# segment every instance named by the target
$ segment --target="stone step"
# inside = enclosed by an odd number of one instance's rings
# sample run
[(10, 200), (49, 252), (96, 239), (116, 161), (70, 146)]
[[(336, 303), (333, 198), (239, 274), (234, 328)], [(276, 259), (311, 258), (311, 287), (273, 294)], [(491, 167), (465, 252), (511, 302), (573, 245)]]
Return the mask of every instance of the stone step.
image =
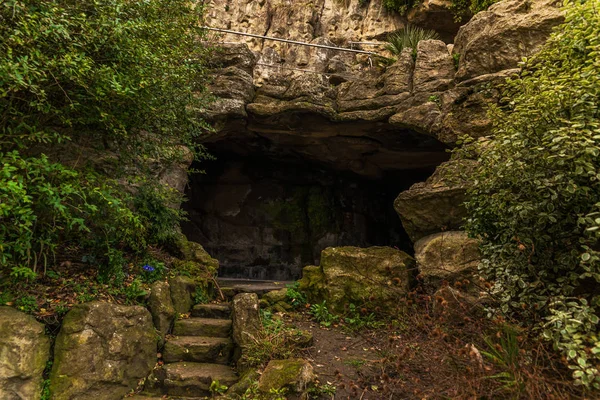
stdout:
[(242, 293), (256, 293), (259, 298), (271, 291), (279, 290), (285, 288), (289, 285), (295, 283), (292, 281), (270, 281), (254, 280), (230, 278), (219, 278), (218, 282), (225, 297), (232, 298), (237, 294)]
[(194, 306), (191, 313), (192, 317), (206, 318), (227, 319), (231, 319), (231, 307), (230, 303), (220, 303), (216, 304), (199, 304)]
[(185, 361), (205, 363), (229, 364), (234, 347), (232, 340), (228, 338), (202, 337), (196, 336), (180, 336), (169, 339), (165, 344), (163, 352), (163, 360), (167, 363)]
[(173, 335), (180, 336), (192, 336), (215, 337), (223, 337), (221, 338), (229, 337), (231, 333), (232, 324), (231, 320), (209, 318), (190, 318), (188, 319), (183, 319), (175, 321), (173, 331)]
[(185, 362), (180, 362), (176, 363), (163, 365), (164, 375), (164, 380), (162, 384), (163, 393), (172, 396), (197, 397), (206, 396), (210, 396), (210, 386), (213, 381), (219, 381), (219, 384), (229, 386), (237, 382), (238, 378), (235, 372), (228, 366), (217, 364)]

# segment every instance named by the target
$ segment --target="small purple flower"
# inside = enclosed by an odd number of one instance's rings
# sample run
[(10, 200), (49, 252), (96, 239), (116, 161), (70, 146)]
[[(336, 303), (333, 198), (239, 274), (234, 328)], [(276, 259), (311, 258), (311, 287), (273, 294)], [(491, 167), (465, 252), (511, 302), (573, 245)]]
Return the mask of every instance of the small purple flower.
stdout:
[(147, 264), (142, 267), (144, 271), (152, 272), (156, 269), (155, 268)]

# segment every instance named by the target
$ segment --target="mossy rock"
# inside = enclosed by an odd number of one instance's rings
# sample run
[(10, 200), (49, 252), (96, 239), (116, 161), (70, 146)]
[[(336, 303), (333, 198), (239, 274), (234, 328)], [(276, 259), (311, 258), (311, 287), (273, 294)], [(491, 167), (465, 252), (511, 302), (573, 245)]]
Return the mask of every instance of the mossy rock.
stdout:
[(205, 267), (211, 268), (215, 273), (219, 267), (219, 262), (210, 256), (199, 243), (189, 241), (183, 234), (179, 234), (175, 240), (176, 254), (185, 261), (191, 261), (199, 264)]
[(299, 290), (307, 295), (307, 300), (311, 303), (317, 303), (322, 301), (325, 297), (326, 284), (324, 275), (321, 267), (311, 265), (303, 268), (302, 278), (299, 281)]
[(303, 269), (304, 276), (300, 281), (300, 289), (307, 293), (310, 302), (326, 300), (332, 310), (341, 314), (349, 303), (364, 304), (368, 302), (382, 306), (392, 307), (396, 305), (398, 298), (406, 294), (411, 283), (411, 272), (415, 267), (414, 259), (402, 251), (388, 247), (371, 247), (367, 248), (349, 247), (331, 247), (322, 251), (320, 267), (309, 266)]
[(267, 393), (273, 390), (287, 389), (294, 393), (302, 393), (313, 383), (316, 378), (312, 367), (308, 361), (301, 359), (289, 359), (287, 360), (273, 360), (269, 362), (262, 375), (259, 381), (258, 388), (260, 392)]
[(260, 376), (256, 370), (251, 369), (243, 373), (238, 382), (234, 384), (228, 389), (227, 394), (229, 396), (243, 396), (246, 391), (256, 382), (257, 382)]

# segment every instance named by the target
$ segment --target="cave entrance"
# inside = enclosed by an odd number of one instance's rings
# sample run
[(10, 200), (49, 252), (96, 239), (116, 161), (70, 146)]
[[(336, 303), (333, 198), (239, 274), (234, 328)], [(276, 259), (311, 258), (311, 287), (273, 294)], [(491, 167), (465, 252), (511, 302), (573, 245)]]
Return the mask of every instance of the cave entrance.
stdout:
[(251, 121), (241, 132), (238, 128), (204, 145), (215, 158), (192, 167), (203, 170), (206, 174), (192, 174), (186, 192), (188, 200), (183, 206), (190, 220), (182, 224), (182, 230), (190, 240), (200, 243), (211, 255), (220, 261), (219, 277), (263, 280), (299, 280), (303, 266), (319, 263), (321, 249), (333, 246), (392, 246), (412, 254), (412, 245), (393, 207), (394, 198), (413, 184), (427, 179), (439, 164), (449, 158), (444, 145), (430, 136), (392, 127), (388, 124), (371, 122), (333, 123), (319, 117), (290, 115), (285, 121)]

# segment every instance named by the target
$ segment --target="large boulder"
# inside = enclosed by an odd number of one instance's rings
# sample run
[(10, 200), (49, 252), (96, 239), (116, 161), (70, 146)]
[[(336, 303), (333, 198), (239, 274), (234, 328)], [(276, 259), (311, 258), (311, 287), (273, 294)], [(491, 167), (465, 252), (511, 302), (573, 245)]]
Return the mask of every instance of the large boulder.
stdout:
[(164, 344), (164, 340), (166, 335), (170, 330), (176, 315), (176, 313), (171, 296), (170, 287), (168, 282), (158, 281), (151, 285), (150, 295), (148, 299), (148, 307), (151, 313), (154, 325), (161, 337), (160, 347)]
[(0, 399), (7, 400), (35, 400), (40, 399), (43, 379), (42, 374), (49, 358), (50, 348), (50, 340), (44, 335), (44, 325), (38, 322), (31, 316), (23, 313), (13, 308), (1, 306), (0, 311)]
[(258, 386), (259, 391), (263, 393), (271, 393), (276, 390), (287, 389), (293, 393), (302, 393), (315, 381), (316, 376), (311, 365), (308, 361), (301, 359), (288, 359), (286, 360), (273, 360), (269, 362), (260, 378)]
[[(399, 250), (388, 247), (371, 247), (367, 248), (349, 247), (330, 247), (322, 251), (320, 267), (316, 272), (314, 267), (307, 267), (303, 278), (300, 283), (301, 290), (306, 290), (311, 287), (319, 288), (322, 297), (330, 308), (337, 312), (343, 312), (348, 303), (363, 304), (369, 301), (382, 307), (395, 305), (398, 297), (407, 292), (411, 276), (410, 272), (414, 267), (414, 259), (407, 254)], [(310, 297), (314, 297), (313, 293), (309, 292)]]
[(452, 160), (440, 165), (431, 177), (425, 181), (413, 185), (410, 189), (400, 193), (394, 202), (394, 206), (410, 239), (415, 242), (425, 236), (447, 230), (457, 230), (462, 224), (463, 219), (466, 215), (466, 211), (463, 205), (465, 198), (465, 193), (468, 186), (468, 181), (466, 177), (476, 161), (468, 160)]
[(148, 376), (156, 362), (157, 335), (152, 322), (152, 317), (146, 308), (139, 306), (128, 306), (99, 302), (92, 302), (73, 307), (66, 315), (55, 343), (53, 367), (51, 373), (51, 392), (55, 400), (74, 400), (78, 399), (113, 400), (121, 398), (137, 385), (140, 379)]
[(560, 9), (562, 2), (554, 0), (505, 0), (492, 5), (488, 10), (479, 13), (467, 24), (461, 27), (455, 39), (453, 53), (460, 55), (459, 67), (456, 78), (461, 81), (479, 76), (517, 67), (522, 58), (530, 56), (536, 53), (546, 41), (554, 27), (563, 22), (564, 17)]
[(415, 242), (415, 257), (420, 276), (428, 283), (436, 284), (444, 280), (454, 280), (465, 277), (472, 277), (476, 270), (480, 260), (479, 243), (476, 239), (469, 238), (467, 232), (457, 231), (448, 231), (427, 236)]

